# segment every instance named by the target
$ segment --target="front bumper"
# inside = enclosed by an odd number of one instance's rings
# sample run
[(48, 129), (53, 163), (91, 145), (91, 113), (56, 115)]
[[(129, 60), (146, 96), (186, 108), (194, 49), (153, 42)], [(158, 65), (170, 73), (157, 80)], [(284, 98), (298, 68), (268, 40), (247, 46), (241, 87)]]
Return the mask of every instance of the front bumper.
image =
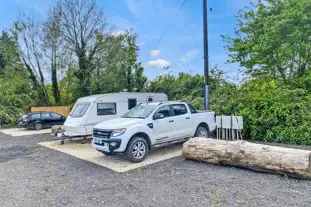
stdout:
[[(93, 148), (97, 150), (98, 151), (112, 153), (119, 153), (124, 152), (125, 149), (123, 145), (124, 145), (121, 139), (107, 139), (93, 138), (92, 140), (92, 144)], [(98, 143), (93, 140), (95, 139), (100, 139), (101, 141), (101, 143)], [(111, 143), (116, 143), (115, 146), (112, 146)]]

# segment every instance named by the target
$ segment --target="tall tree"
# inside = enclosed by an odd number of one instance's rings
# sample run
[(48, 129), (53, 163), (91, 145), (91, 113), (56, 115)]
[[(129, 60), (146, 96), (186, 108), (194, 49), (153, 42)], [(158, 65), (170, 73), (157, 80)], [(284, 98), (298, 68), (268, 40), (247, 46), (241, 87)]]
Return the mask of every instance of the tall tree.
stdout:
[(49, 16), (47, 20), (43, 25), (43, 49), (46, 55), (49, 60), (50, 69), (51, 73), (51, 77), (53, 96), (56, 104), (59, 104), (61, 100), (60, 93), (58, 85), (57, 72), (60, 67), (62, 67), (63, 60), (66, 55), (66, 52), (63, 47), (63, 40), (61, 28), (60, 24), (61, 18), (61, 11), (59, 6), (53, 6), (49, 12)]
[(34, 86), (39, 86), (41, 90), (40, 89), (42, 95), (40, 99), (42, 98), (42, 104), (48, 104), (49, 100), (45, 83), (45, 79), (43, 73), (44, 66), (45, 62), (44, 63), (43, 53), (41, 49), (42, 37), (42, 28), (40, 23), (35, 22), (34, 17), (24, 15), (16, 21), (12, 30), (13, 33), (20, 46), (19, 51), (23, 61), (30, 74), (30, 78), (31, 78)]
[(91, 74), (96, 67), (96, 63), (94, 61), (98, 51), (99, 44), (101, 44), (97, 40), (97, 35), (103, 35), (105, 31), (105, 26), (104, 13), (102, 9), (96, 4), (95, 0), (63, 0), (60, 2), (61, 12), (61, 19), (60, 23), (62, 32), (68, 48), (74, 52), (77, 57), (79, 68), (76, 72), (76, 76), (79, 80), (81, 84), (80, 87), (80, 96), (85, 96), (90, 94)]
[(225, 40), (228, 44), (228, 48), (231, 62), (239, 62), (241, 66), (246, 68), (245, 72), (253, 77), (272, 77), (286, 84), (290, 83), (295, 79), (303, 76), (310, 70), (311, 62), (310, 56), (311, 54), (311, 47), (310, 43), (311, 31), (310, 20), (311, 22), (311, 1), (307, 0), (268, 0), (264, 1), (258, 0), (257, 4), (252, 2), (251, 6), (238, 14), (238, 26), (235, 32), (237, 37), (225, 37)]
[(131, 31), (126, 31), (123, 33), (117, 35), (113, 33), (105, 37), (99, 38), (98, 41), (100, 41), (99, 49), (99, 53), (96, 57), (98, 67), (96, 69), (92, 74), (92, 92), (98, 93), (111, 92), (117, 92), (121, 91), (125, 89), (128, 91), (140, 91), (142, 90), (147, 79), (143, 74), (144, 70), (141, 64), (138, 60), (138, 48), (136, 44), (136, 34)]

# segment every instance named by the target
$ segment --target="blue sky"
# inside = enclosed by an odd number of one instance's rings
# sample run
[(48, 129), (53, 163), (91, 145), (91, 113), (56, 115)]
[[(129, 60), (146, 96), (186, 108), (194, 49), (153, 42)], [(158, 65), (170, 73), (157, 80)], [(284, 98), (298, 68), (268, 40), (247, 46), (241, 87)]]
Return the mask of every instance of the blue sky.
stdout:
[[(190, 72), (193, 74), (203, 74), (203, 53), (202, 0), (187, 0), (184, 6), (177, 17), (174, 16), (184, 0), (97, 0), (98, 4), (104, 8), (107, 21), (112, 25), (115, 25), (116, 32), (121, 32), (127, 29), (132, 28), (138, 35), (137, 43), (140, 47), (139, 58), (145, 69), (145, 75), (152, 79), (158, 75), (167, 72), (160, 68), (165, 65), (169, 65), (169, 72), (176, 74), (179, 72)], [(221, 69), (228, 73), (229, 77), (236, 76), (239, 66), (238, 64), (225, 64), (228, 56), (224, 48), (224, 44), (221, 40), (220, 35), (234, 35), (234, 29), (236, 22), (235, 15), (238, 10), (248, 5), (250, 0), (208, 0), (209, 7), (213, 9), (208, 15), (209, 29), (209, 45), (210, 67), (217, 65)], [(9, 29), (16, 18), (21, 12), (28, 12), (33, 11), (38, 18), (45, 18), (45, 12), (53, 0), (0, 0), (0, 30)], [(157, 48), (156, 45), (164, 31), (167, 31)]]

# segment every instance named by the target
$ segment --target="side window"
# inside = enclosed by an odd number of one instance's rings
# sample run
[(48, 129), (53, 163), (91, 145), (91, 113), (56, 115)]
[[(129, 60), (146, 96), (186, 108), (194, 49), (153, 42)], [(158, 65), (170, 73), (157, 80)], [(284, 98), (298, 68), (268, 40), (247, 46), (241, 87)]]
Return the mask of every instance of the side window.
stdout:
[(164, 106), (160, 107), (156, 113), (160, 113), (164, 115), (164, 117), (169, 117), (170, 115), (170, 110), (169, 106)]
[(147, 100), (148, 104), (150, 102), (153, 102), (153, 97), (148, 97)]
[(40, 119), (41, 117), (39, 113), (34, 113), (36, 114), (32, 114), (31, 117), (33, 119)]
[(197, 110), (190, 104), (188, 104), (188, 106), (190, 110), (191, 113), (197, 113)]
[(47, 119), (47, 118), (51, 118), (51, 117), (50, 113), (43, 112), (42, 114), (41, 112), (41, 117)]
[(174, 113), (175, 116), (182, 115), (187, 113), (187, 109), (185, 105), (183, 104), (176, 104), (172, 105), (172, 106)]
[(97, 115), (101, 116), (102, 115), (115, 115), (116, 113), (116, 103), (98, 103), (97, 106)]
[(128, 108), (129, 110), (133, 108), (137, 105), (137, 100), (135, 99), (128, 99)]
[(61, 119), (61, 115), (56, 113), (51, 113), (52, 118), (55, 119)]

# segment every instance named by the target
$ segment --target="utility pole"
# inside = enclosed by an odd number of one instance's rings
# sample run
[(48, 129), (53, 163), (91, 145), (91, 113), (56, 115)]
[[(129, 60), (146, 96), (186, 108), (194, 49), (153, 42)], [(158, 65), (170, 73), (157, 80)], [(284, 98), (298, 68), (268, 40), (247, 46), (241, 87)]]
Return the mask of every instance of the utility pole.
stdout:
[(204, 74), (205, 78), (204, 91), (204, 100), (205, 110), (209, 110), (209, 71), (208, 52), (208, 29), (207, 10), (207, 0), (203, 0), (203, 28), (204, 36), (203, 34), (204, 44)]

